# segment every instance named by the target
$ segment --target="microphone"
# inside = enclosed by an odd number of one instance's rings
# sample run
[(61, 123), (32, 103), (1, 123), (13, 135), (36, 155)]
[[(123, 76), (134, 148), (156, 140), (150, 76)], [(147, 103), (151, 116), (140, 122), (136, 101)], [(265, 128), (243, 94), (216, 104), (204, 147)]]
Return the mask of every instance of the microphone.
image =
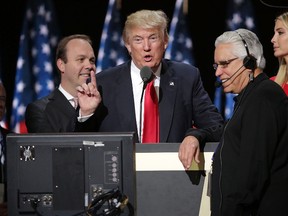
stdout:
[(146, 66), (145, 65), (142, 69), (141, 67), (140, 74), (141, 78), (143, 81), (143, 86), (141, 95), (140, 104), (140, 110), (139, 127), (139, 142), (142, 142), (142, 109), (143, 97), (144, 91), (148, 83), (152, 76), (152, 72), (153, 73), (150, 67)]
[[(214, 82), (216, 83), (214, 84), (216, 88), (219, 88), (220, 87), (225, 83), (233, 78), (240, 70), (242, 68), (246, 65), (244, 64), (236, 70), (232, 75), (233, 76), (231, 76), (222, 82), (221, 79), (219, 82), (218, 80)], [(244, 70), (239, 74), (240, 75)], [(236, 79), (232, 80), (232, 83), (234, 80)]]
[(146, 66), (144, 66), (140, 71), (140, 75), (144, 83), (145, 86), (145, 88), (152, 75), (152, 71), (150, 67)]

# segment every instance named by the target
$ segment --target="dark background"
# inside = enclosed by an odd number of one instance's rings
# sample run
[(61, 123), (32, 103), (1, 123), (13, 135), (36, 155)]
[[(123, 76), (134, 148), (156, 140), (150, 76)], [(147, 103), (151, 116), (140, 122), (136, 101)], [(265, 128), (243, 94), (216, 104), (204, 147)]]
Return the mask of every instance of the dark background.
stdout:
[[(215, 77), (213, 67), (214, 42), (217, 37), (226, 30), (227, 4), (228, 0), (189, 0), (188, 5), (189, 26), (194, 47), (193, 52), (195, 60), (195, 65), (200, 69), (204, 85), (212, 100), (214, 99), (214, 87)], [(93, 39), (95, 55), (97, 56), (102, 30), (108, 4), (108, 0), (53, 0), (60, 29), (62, 36), (78, 33), (88, 34)], [(12, 0), (3, 2), (0, 8), (0, 51), (2, 75), (2, 79), (7, 90), (7, 99), (8, 117), (10, 112), (14, 88), (14, 81), (18, 51), (18, 47), (26, 5), (26, 0)], [(274, 57), (271, 39), (274, 33), (274, 20), (277, 15), (285, 10), (288, 10), (288, 5), (287, 0), (265, 0), (265, 3), (276, 5), (286, 5), (286, 8), (273, 8), (263, 4), (260, 0), (252, 0), (254, 11), (255, 24), (257, 29), (257, 34), (264, 47), (264, 54), (267, 60), (267, 64), (265, 72), (270, 76), (275, 75), (278, 67), (277, 59)], [(175, 0), (122, 0), (122, 7), (121, 11), (124, 24), (126, 16), (135, 11), (141, 9), (163, 9), (171, 20), (172, 18), (175, 4)]]

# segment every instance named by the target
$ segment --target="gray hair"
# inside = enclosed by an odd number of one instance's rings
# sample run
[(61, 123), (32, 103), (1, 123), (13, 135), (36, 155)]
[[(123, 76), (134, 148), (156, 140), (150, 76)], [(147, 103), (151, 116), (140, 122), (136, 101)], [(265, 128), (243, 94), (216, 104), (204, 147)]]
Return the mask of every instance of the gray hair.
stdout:
[[(257, 60), (257, 67), (263, 70), (266, 66), (266, 62), (265, 58), (263, 54), (263, 47), (256, 34), (251, 31), (246, 29), (241, 28), (234, 31), (227, 31), (225, 32), (221, 35), (216, 38), (215, 43), (215, 47), (219, 44), (226, 43), (224, 44), (229, 43), (233, 44), (233, 48), (232, 53), (237, 57), (244, 59), (248, 54), (256, 58)], [(247, 51), (246, 48), (246, 44), (247, 46)]]

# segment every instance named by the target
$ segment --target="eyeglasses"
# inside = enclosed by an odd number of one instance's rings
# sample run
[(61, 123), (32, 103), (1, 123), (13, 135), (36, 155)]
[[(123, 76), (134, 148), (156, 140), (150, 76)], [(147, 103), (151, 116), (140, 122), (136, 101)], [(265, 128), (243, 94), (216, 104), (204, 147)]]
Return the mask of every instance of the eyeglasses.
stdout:
[(216, 71), (219, 65), (221, 68), (227, 68), (230, 63), (235, 60), (239, 58), (237, 57), (235, 58), (234, 58), (224, 61), (220, 61), (219, 63), (215, 63), (214, 62), (213, 67)]

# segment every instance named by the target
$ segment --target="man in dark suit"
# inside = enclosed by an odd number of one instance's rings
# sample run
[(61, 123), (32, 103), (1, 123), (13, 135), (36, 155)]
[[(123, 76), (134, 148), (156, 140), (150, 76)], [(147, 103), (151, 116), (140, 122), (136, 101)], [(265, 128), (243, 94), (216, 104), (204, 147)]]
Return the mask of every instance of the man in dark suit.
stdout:
[[(90, 38), (86, 35), (79, 35), (77, 34), (65, 37), (59, 42), (56, 53), (56, 62), (61, 78), (60, 86), (49, 95), (31, 103), (27, 107), (25, 115), (25, 120), (28, 132), (38, 133), (43, 132), (68, 132), (81, 131), (81, 122), (86, 120), (95, 109), (101, 98), (96, 88), (92, 83), (86, 85), (86, 81), (92, 74), (94, 79), (95, 69), (95, 57)], [(91, 100), (91, 98), (95, 98), (95, 100)], [(92, 111), (89, 107), (93, 107)]]
[[(80, 82), (73, 82), (69, 89), (72, 95), (77, 93), (82, 117), (76, 121), (75, 131), (116, 132), (136, 132), (137, 142), (142, 142), (144, 124), (142, 120), (142, 106), (141, 99), (144, 88), (150, 79), (145, 81), (145, 86), (140, 75), (140, 70), (145, 66), (151, 69), (152, 77), (156, 77), (153, 82), (158, 94), (157, 104), (159, 108), (158, 127), (158, 142), (182, 142), (179, 149), (179, 158), (187, 170), (194, 159), (198, 164), (200, 150), (207, 141), (218, 141), (221, 135), (223, 122), (223, 118), (212, 103), (202, 84), (200, 73), (196, 67), (187, 64), (174, 62), (162, 59), (167, 46), (169, 37), (167, 31), (168, 19), (165, 13), (161, 11), (142, 10), (130, 15), (127, 19), (123, 33), (123, 40), (133, 60), (121, 65), (96, 74), (98, 86), (92, 72), (96, 70), (92, 61), (72, 73), (77, 77), (85, 71), (91, 71), (91, 81), (87, 84)], [(41, 132), (38, 128), (50, 127), (50, 133), (52, 127), (66, 123), (74, 119), (73, 115), (66, 117), (67, 121), (63, 122), (64, 116), (69, 114), (61, 112), (47, 102), (47, 98), (38, 104), (34, 103), (28, 106), (26, 112), (26, 124), (29, 132)], [(57, 66), (61, 72), (61, 88), (64, 77), (67, 85), (74, 80), (73, 76), (68, 79), (63, 75), (74, 67), (73, 57), (69, 65), (69, 60), (58, 54)], [(87, 58), (84, 54), (85, 59), (94, 59), (94, 54), (90, 51), (91, 57)], [(77, 54), (77, 49), (73, 52), (67, 48), (67, 53)], [(146, 125), (149, 129), (153, 124)], [(62, 129), (55, 132), (66, 131)], [(85, 73), (86, 79), (89, 74)], [(63, 103), (60, 99), (58, 103)], [(82, 103), (80, 95), (83, 99)]]
[[(109, 132), (126, 131), (135, 131), (137, 134), (138, 142), (142, 142), (142, 130), (145, 126), (142, 120), (141, 96), (143, 93), (143, 81), (141, 77), (142, 69), (146, 67), (151, 68), (152, 76), (155, 76), (154, 85), (158, 94), (159, 116), (159, 142), (180, 142), (179, 157), (183, 165), (186, 169), (190, 168), (192, 161), (199, 162), (199, 156), (200, 148), (204, 147), (205, 142), (210, 141), (219, 141), (220, 136), (222, 131), (223, 119), (211, 101), (202, 84), (200, 73), (198, 69), (191, 65), (163, 59), (163, 55), (167, 46), (169, 37), (167, 31), (168, 19), (165, 13), (162, 11), (140, 10), (132, 14), (127, 18), (123, 32), (123, 37), (125, 45), (132, 59), (133, 60), (101, 72), (96, 75), (98, 87), (98, 91), (101, 93), (102, 101), (96, 110), (93, 121), (97, 123), (96, 131), (105, 131)], [(152, 127), (151, 123), (148, 127)]]
[[(2, 216), (6, 216), (7, 214), (7, 173), (6, 166), (7, 168), (6, 157), (6, 138), (7, 134), (11, 132), (11, 131), (1, 126), (0, 127), (0, 169), (1, 167), (0, 174), (0, 185), (1, 189), (0, 196), (0, 215)], [(0, 80), (0, 121), (2, 121), (6, 111), (6, 91), (4, 86), (2, 82)]]

